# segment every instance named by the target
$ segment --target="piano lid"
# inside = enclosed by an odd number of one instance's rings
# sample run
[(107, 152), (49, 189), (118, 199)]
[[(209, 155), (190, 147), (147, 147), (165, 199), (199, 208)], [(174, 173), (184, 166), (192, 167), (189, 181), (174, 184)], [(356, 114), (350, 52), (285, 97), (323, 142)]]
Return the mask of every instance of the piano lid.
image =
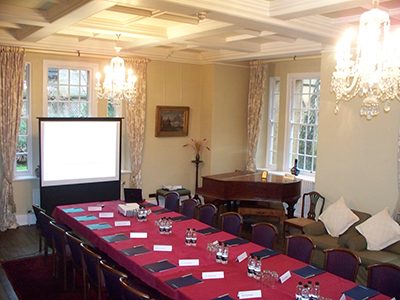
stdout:
[(262, 172), (240, 171), (236, 171), (234, 172), (227, 173), (205, 176), (201, 176), (205, 179), (209, 179), (217, 181), (244, 182), (277, 183), (283, 184), (290, 183), (299, 182), (302, 180), (298, 178), (293, 179), (285, 178), (284, 176), (272, 174), (268, 174), (267, 179), (262, 179)]

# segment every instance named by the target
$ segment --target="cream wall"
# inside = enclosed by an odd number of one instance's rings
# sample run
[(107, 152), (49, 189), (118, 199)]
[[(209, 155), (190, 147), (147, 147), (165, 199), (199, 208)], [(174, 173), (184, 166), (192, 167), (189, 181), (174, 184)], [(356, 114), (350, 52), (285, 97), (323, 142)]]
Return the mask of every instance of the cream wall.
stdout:
[(334, 115), (335, 97), (330, 91), (330, 79), (335, 65), (333, 53), (323, 53), (321, 64), (321, 89), (319, 138), (318, 143), (318, 161), (316, 173), (316, 189), (327, 196), (327, 200), (331, 202), (343, 196), (347, 203), (353, 208), (372, 213), (376, 213), (386, 206), (393, 212), (398, 198), (397, 175), (397, 168), (398, 134), (400, 126), (400, 105), (399, 101), (393, 101), (390, 113), (384, 113), (381, 106), (381, 113), (370, 122), (359, 115), (361, 99), (353, 100), (348, 103), (342, 103), (338, 114)]
[[(151, 61), (148, 65), (148, 73), (146, 119), (143, 165), (143, 192), (145, 197), (164, 184), (180, 184), (190, 188), (194, 193), (195, 177), (195, 170), (193, 162), (194, 154), (191, 149), (181, 147), (191, 139), (207, 138), (212, 151), (207, 151), (202, 154), (203, 163), (200, 170), (202, 175), (231, 170), (244, 166), (244, 156), (246, 145), (246, 110), (248, 82), (248, 68), (218, 65), (198, 65), (156, 61)], [(98, 64), (100, 69), (109, 60), (92, 58), (52, 55), (46, 54), (28, 53), (25, 60), (31, 63), (32, 81), (31, 89), (32, 109), (33, 147), (34, 166), (38, 165), (38, 122), (36, 118), (43, 115), (43, 60), (79, 60), (85, 62)], [(165, 138), (155, 137), (155, 117), (157, 105), (190, 106), (189, 137), (173, 137)], [(38, 179), (14, 180), (15, 198), (17, 209), (17, 215), (25, 215), (31, 208), (33, 200), (32, 196), (34, 192), (38, 193), (39, 185)], [(130, 165), (126, 157), (129, 150), (123, 140), (123, 169)], [(97, 108), (98, 115), (103, 117), (106, 113), (106, 107), (104, 103), (98, 103)], [(122, 174), (122, 182), (128, 185), (128, 174)]]

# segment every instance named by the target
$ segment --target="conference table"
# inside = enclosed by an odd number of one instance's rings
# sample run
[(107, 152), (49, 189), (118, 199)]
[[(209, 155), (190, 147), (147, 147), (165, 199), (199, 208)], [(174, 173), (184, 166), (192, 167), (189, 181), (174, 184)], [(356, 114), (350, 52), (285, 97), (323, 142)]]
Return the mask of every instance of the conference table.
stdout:
[[(190, 299), (238, 299), (238, 292), (246, 293), (250, 291), (261, 291), (263, 299), (295, 299), (296, 286), (300, 280), (305, 283), (309, 280), (320, 283), (321, 289), (321, 295), (332, 300), (339, 299), (344, 292), (356, 287), (356, 283), (343, 279), (327, 272), (315, 276), (309, 279), (305, 279), (292, 271), (308, 266), (306, 264), (282, 254), (278, 253), (262, 260), (262, 268), (277, 272), (279, 277), (290, 270), (291, 277), (282, 283), (278, 282), (274, 287), (263, 284), (259, 281), (247, 276), (247, 258), (238, 263), (237, 257), (243, 253), (250, 254), (264, 249), (261, 245), (245, 241), (229, 247), (229, 261), (226, 265), (215, 262), (215, 255), (207, 250), (208, 243), (216, 241), (234, 241), (236, 237), (224, 231), (218, 231), (207, 234), (197, 233), (197, 246), (185, 246), (185, 233), (188, 228), (194, 228), (198, 231), (210, 227), (195, 219), (188, 219), (179, 214), (148, 203), (146, 208), (153, 212), (147, 218), (147, 222), (139, 222), (136, 217), (126, 217), (118, 212), (118, 206), (122, 201), (117, 200), (98, 203), (86, 203), (57, 206), (53, 212), (53, 216), (58, 223), (66, 225), (116, 262), (130, 273), (171, 299), (185, 300)], [(170, 217), (176, 219), (173, 223), (171, 235), (160, 234), (159, 229), (155, 222), (163, 217)], [(190, 274), (201, 282), (178, 288), (174, 285), (168, 284), (169, 279), (184, 278)], [(157, 273), (144, 267), (150, 264), (165, 261), (177, 266)], [(136, 255), (129, 255), (131, 250), (137, 247), (149, 251)], [(189, 266), (180, 266), (180, 259), (189, 262)], [(390, 299), (380, 294), (373, 299)], [(210, 279), (202, 279), (202, 275), (209, 275)], [(198, 265), (190, 266), (198, 258)], [(223, 278), (211, 279), (217, 276), (223, 274)], [(112, 241), (114, 237), (118, 237), (119, 241)], [(100, 211), (92, 211), (96, 206)], [(125, 222), (130, 220), (130, 225)], [(143, 233), (147, 233), (145, 238)]]

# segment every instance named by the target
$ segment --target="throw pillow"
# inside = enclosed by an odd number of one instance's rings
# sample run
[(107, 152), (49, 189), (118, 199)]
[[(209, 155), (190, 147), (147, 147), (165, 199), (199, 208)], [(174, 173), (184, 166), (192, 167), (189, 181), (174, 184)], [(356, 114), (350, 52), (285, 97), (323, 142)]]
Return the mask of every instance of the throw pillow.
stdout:
[(352, 225), (359, 220), (358, 216), (353, 213), (347, 206), (342, 196), (336, 202), (332, 204), (320, 215), (319, 219), (323, 222), (326, 229), (329, 234), (333, 237), (337, 237), (342, 234)]
[(400, 225), (394, 221), (392, 217), (390, 216), (388, 208), (385, 209), (371, 217), (360, 225), (356, 226), (356, 229), (364, 236), (367, 241), (367, 250), (373, 250), (378, 251), (383, 249), (392, 244), (400, 240)]

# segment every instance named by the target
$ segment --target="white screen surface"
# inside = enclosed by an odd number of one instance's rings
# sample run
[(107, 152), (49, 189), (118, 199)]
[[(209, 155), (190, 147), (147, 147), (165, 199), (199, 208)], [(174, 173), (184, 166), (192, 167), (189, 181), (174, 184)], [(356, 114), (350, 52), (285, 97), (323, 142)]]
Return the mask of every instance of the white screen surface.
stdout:
[(109, 181), (119, 180), (120, 165), (120, 121), (102, 121), (98, 120), (84, 121), (71, 121), (41, 120), (41, 186), (48, 186)]

